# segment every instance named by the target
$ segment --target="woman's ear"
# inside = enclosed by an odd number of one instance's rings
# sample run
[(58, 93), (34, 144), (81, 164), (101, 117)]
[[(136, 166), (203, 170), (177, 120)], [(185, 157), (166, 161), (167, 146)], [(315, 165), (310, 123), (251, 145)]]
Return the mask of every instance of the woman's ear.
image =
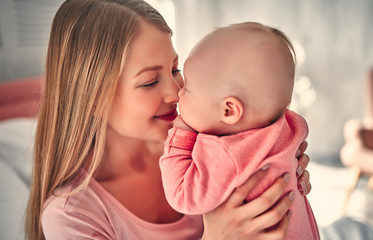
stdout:
[(224, 123), (232, 125), (233, 124), (237, 123), (241, 118), (243, 114), (243, 106), (241, 102), (238, 98), (229, 96), (231, 97), (226, 97), (221, 103), (221, 119)]

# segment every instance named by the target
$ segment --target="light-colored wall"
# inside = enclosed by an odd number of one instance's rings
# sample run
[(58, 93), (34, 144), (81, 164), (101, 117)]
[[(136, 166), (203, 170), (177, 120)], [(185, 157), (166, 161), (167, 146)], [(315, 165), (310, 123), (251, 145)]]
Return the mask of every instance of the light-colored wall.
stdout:
[(343, 125), (349, 118), (359, 118), (363, 116), (365, 76), (369, 67), (373, 65), (373, 29), (371, 25), (373, 21), (373, 0), (367, 0), (244, 0), (176, 0), (175, 5), (177, 46), (182, 59), (186, 58), (188, 52), (200, 38), (215, 27), (245, 21), (258, 21), (278, 28), (286, 33), (291, 40), (295, 40), (303, 46), (305, 53), (305, 60), (302, 65), (298, 67), (297, 78), (301, 76), (307, 76), (311, 83), (310, 89), (316, 91), (316, 99), (310, 106), (302, 108), (301, 112), (309, 123), (310, 131), (308, 141), (310, 145), (308, 151), (314, 161), (329, 163), (339, 163), (339, 150), (344, 142), (342, 132)]
[(44, 57), (48, 40), (51, 22), (56, 11), (62, 0), (0, 0), (0, 36), (1, 40), (0, 51), (0, 81), (7, 81), (13, 79), (22, 78), (32, 76), (41, 76), (44, 71)]

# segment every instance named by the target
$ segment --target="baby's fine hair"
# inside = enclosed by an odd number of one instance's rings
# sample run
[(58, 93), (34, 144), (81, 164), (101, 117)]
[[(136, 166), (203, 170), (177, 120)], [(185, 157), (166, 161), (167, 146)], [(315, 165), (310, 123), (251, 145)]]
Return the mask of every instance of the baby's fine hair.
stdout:
[[(284, 32), (274, 27), (273, 27), (256, 22), (241, 22), (243, 23), (232, 24), (225, 28), (238, 28), (251, 30), (254, 29), (261, 31), (265, 31), (269, 33), (274, 35), (285, 44), (289, 49), (293, 57), (294, 65), (296, 64), (296, 53), (292, 43), (291, 42)], [(224, 29), (224, 28), (225, 27), (221, 28)]]

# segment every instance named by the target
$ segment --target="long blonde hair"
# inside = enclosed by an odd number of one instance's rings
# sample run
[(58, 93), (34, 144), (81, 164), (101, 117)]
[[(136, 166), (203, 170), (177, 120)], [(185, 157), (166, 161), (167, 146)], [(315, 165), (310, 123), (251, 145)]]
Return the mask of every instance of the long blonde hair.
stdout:
[[(165, 32), (172, 33), (162, 16), (152, 7), (141, 0), (68, 0), (61, 5), (54, 18), (51, 30), (46, 62), (44, 89), (38, 121), (35, 143), (34, 166), (25, 226), (25, 231), (27, 239), (45, 239), (41, 227), (41, 216), (46, 199), (57, 188), (76, 175), (79, 169), (84, 166), (88, 173), (86, 178), (83, 182), (74, 192), (81, 190), (86, 186), (100, 163), (104, 147), (109, 110), (115, 93), (118, 78), (125, 59), (125, 53), (129, 44), (139, 30), (141, 20), (150, 23)], [(87, 162), (87, 156), (90, 152), (94, 153), (92, 159)]]

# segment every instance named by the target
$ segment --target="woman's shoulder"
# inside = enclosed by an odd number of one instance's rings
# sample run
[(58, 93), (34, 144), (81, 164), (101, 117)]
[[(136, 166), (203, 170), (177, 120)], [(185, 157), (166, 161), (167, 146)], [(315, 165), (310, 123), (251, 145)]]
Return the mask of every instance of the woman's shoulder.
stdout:
[(57, 208), (68, 210), (75, 209), (87, 209), (91, 208), (91, 204), (86, 203), (94, 203), (99, 194), (92, 184), (92, 180), (90, 180), (87, 186), (81, 190), (74, 192), (81, 184), (86, 176), (86, 173), (83, 171), (79, 171), (77, 175), (73, 178), (57, 188), (54, 191), (47, 199), (44, 205), (44, 211), (52, 209)]
[(50, 237), (46, 239), (56, 239), (56, 237), (63, 239), (63, 236), (71, 236), (71, 232), (89, 237), (97, 236), (97, 237), (102, 235), (109, 238), (112, 227), (111, 227), (109, 222), (105, 221), (107, 218), (106, 207), (102, 200), (102, 196), (91, 181), (90, 182), (87, 187), (75, 193), (70, 194), (78, 185), (80, 178), (74, 178), (55, 190), (53, 195), (49, 196), (44, 206), (42, 214), (42, 227), (45, 235)]
[(158, 224), (147, 222), (137, 217), (123, 206), (98, 183), (95, 179), (91, 179), (87, 187), (80, 191), (70, 196), (62, 196), (70, 192), (76, 187), (77, 181), (70, 181), (59, 188), (55, 191), (56, 195), (50, 196), (46, 202), (42, 216), (42, 227), (46, 239), (68, 239), (82, 237), (89, 239), (198, 239), (202, 234), (202, 220), (201, 216), (185, 216), (173, 223), (165, 224)]

